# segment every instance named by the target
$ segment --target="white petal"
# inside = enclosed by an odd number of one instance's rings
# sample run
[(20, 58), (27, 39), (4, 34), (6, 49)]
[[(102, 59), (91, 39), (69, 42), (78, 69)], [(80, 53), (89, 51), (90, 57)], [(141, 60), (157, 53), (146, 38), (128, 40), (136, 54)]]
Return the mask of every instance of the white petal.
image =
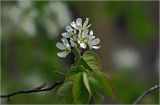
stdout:
[(94, 46), (91, 48), (98, 49), (102, 46)]
[(68, 25), (65, 27), (67, 32), (73, 31), (72, 27)]
[(65, 32), (61, 34), (63, 35), (62, 36), (65, 38), (69, 38), (70, 36), (70, 34), (66, 32)]
[(71, 26), (77, 29), (78, 29), (76, 24), (74, 20), (73, 22), (70, 23)]
[(80, 48), (81, 46), (84, 50), (86, 48), (86, 44), (84, 43), (80, 43)]
[(57, 53), (58, 56), (64, 58), (70, 53), (65, 51), (63, 52)]
[(74, 34), (76, 34), (72, 31), (71, 31), (67, 33), (71, 36)]
[(93, 35), (93, 30), (90, 30), (90, 35)]
[(63, 38), (61, 39), (64, 45), (67, 46), (65, 45), (69, 44), (68, 40), (65, 38)]
[(93, 30), (90, 30), (89, 37), (90, 40), (92, 40), (96, 37), (94, 36), (93, 35)]
[(88, 44), (89, 48), (92, 49), (93, 45), (92, 47), (92, 43), (89, 39)]
[(95, 37), (96, 36), (90, 35), (89, 38), (91, 40), (93, 40)]
[(92, 40), (92, 45), (96, 45), (100, 43), (100, 39), (99, 38), (95, 38), (97, 39)]
[(63, 38), (61, 39), (64, 45), (67, 49), (68, 50), (70, 50), (70, 45), (67, 39), (65, 38)]
[(94, 36), (90, 37), (93, 39), (96, 37)]
[(86, 27), (89, 21), (89, 17), (88, 19), (87, 17), (83, 25), (83, 28)]
[(73, 39), (70, 39), (70, 42), (72, 47), (76, 46), (76, 45), (73, 41)]
[(86, 29), (82, 31), (82, 35), (85, 36), (88, 34), (89, 30), (87, 29)]
[(79, 18), (76, 20), (76, 23), (78, 26), (82, 26), (82, 20), (83, 19)]
[(89, 24), (89, 25), (84, 28), (87, 28), (91, 27), (91, 24)]
[(66, 46), (67, 50), (71, 50), (70, 47), (70, 45), (68, 44), (64, 45)]
[(56, 47), (62, 50), (66, 49), (65, 48), (65, 47), (62, 43), (58, 42), (56, 45)]

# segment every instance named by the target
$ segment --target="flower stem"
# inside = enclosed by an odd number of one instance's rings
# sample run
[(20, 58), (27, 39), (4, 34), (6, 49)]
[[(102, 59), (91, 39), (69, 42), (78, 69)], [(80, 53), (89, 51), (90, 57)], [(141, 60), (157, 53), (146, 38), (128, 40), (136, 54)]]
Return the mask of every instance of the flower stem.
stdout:
[(79, 49), (77, 47), (73, 47), (72, 53), (73, 52), (75, 56), (75, 61), (74, 65), (78, 65), (77, 64), (81, 56)]

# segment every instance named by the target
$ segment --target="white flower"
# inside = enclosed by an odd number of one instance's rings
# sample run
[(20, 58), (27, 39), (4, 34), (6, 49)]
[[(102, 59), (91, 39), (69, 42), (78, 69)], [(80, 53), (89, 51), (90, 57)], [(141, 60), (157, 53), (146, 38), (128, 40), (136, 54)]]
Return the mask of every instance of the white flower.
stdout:
[(71, 26), (68, 25), (65, 27), (67, 32), (72, 32), (73, 30)]
[[(77, 22), (74, 21), (65, 27), (66, 31), (67, 32), (62, 33), (62, 38), (63, 36), (62, 40), (63, 44), (59, 42), (55, 45), (60, 49), (65, 51), (58, 53), (56, 54), (60, 57), (64, 57), (63, 58), (67, 56), (71, 51), (71, 47), (77, 47), (77, 46), (81, 48), (86, 49), (88, 46), (91, 49), (98, 49), (101, 47), (97, 45), (100, 43), (100, 39), (99, 38), (95, 38), (94, 34), (93, 36), (93, 32), (91, 29), (90, 33), (88, 28), (92, 25), (90, 23), (88, 26), (88, 22), (89, 20), (87, 17), (84, 23), (82, 25), (82, 20), (83, 19), (79, 18), (75, 21)], [(69, 43), (68, 41), (69, 39)]]
[(78, 37), (78, 42), (80, 45), (80, 47), (85, 49), (86, 47), (86, 43), (88, 39), (86, 38), (88, 38), (88, 34), (89, 30), (87, 29), (83, 30), (82, 32), (83, 33), (79, 32)]
[(101, 47), (99, 46), (95, 46), (98, 45), (100, 43), (100, 39), (99, 38), (95, 38), (94, 34), (93, 36), (93, 31), (91, 30), (89, 35), (88, 38), (88, 45), (90, 49), (94, 48), (95, 49), (99, 49)]
[(62, 36), (65, 38), (69, 38), (71, 36), (68, 32), (64, 32), (63, 34), (62, 32)]
[(65, 38), (60, 39), (62, 40), (63, 44), (59, 42), (56, 44), (57, 48), (59, 48), (59, 49), (64, 51), (56, 54), (59, 55), (57, 56), (64, 58), (68, 55), (71, 51), (70, 45), (67, 39)]
[(65, 27), (67, 32), (62, 33), (62, 36), (65, 38), (70, 38), (72, 36), (76, 34), (76, 30), (72, 29), (72, 27), (68, 25)]
[(91, 24), (87, 25), (89, 20), (89, 18), (86, 18), (85, 22), (82, 24), (82, 20), (83, 19), (79, 18), (75, 21), (77, 22), (73, 21), (74, 22), (70, 23), (71, 26), (78, 30), (83, 30), (88, 28), (92, 25)]
[(72, 47), (73, 47), (77, 46), (73, 40), (74, 39), (70, 38), (70, 42)]

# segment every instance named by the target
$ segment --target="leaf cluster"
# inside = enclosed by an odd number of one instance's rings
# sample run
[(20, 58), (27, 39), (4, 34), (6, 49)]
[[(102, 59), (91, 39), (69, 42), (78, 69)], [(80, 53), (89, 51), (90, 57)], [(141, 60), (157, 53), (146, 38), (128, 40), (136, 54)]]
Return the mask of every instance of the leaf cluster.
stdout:
[(78, 104), (88, 104), (91, 98), (93, 98), (95, 103), (99, 104), (103, 102), (104, 96), (108, 96), (114, 99), (114, 94), (112, 85), (110, 80), (107, 75), (103, 72), (101, 71), (102, 67), (102, 65), (100, 59), (97, 54), (91, 51), (86, 51), (80, 58), (76, 64), (77, 65), (72, 66), (70, 70), (67, 72), (66, 77), (64, 82), (61, 86), (57, 91), (57, 95), (58, 97), (61, 101), (61, 103)]

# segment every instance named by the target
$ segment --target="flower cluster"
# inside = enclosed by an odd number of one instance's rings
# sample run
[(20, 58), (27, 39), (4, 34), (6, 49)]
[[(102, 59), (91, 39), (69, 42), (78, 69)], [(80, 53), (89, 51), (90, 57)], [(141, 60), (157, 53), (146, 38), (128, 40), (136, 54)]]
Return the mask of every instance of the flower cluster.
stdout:
[(94, 33), (93, 35), (93, 30), (88, 31), (90, 30), (88, 29), (91, 25), (92, 24), (88, 24), (89, 20), (89, 18), (86, 18), (86, 19), (83, 24), (81, 18), (77, 18), (79, 19), (76, 19), (76, 21), (71, 22), (69, 26), (68, 24), (65, 28), (66, 28), (66, 32), (62, 33), (62, 37), (64, 37), (60, 40), (62, 40), (62, 44), (61, 42), (59, 42), (56, 44), (57, 48), (58, 48), (63, 51), (59, 53), (56, 54), (60, 57), (61, 57), (65, 58), (71, 51), (71, 47), (75, 47), (79, 48), (79, 51), (82, 47), (82, 49), (86, 49), (88, 45), (89, 49), (99, 49), (100, 47), (101, 46), (96, 46), (100, 43), (100, 39), (99, 38), (95, 38)]

